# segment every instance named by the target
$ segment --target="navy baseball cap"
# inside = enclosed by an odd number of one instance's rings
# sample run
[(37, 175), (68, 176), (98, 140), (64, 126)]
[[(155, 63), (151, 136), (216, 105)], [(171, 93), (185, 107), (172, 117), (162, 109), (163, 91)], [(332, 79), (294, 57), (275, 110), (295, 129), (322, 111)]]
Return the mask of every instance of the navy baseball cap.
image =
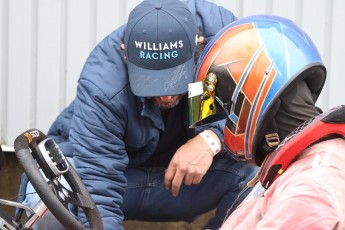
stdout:
[(131, 89), (135, 95), (144, 97), (159, 96), (168, 96), (186, 93), (188, 90), (188, 83), (193, 82), (194, 69), (195, 65), (194, 60), (194, 54), (196, 47), (196, 27), (195, 20), (193, 15), (185, 4), (178, 0), (146, 0), (135, 7), (130, 13), (125, 32), (125, 39), (126, 53), (128, 64), (128, 70)]

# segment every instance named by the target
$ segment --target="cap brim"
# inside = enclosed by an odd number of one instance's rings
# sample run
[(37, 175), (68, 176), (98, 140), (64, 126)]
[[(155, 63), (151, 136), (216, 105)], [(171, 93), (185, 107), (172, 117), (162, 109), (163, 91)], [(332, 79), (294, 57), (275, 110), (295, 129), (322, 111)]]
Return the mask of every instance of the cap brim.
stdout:
[(184, 63), (180, 65), (170, 68), (157, 70), (147, 69), (142, 68), (129, 62), (128, 63), (128, 68), (130, 84), (131, 88), (133, 92), (136, 96), (144, 97), (163, 96), (168, 96), (182, 94), (187, 93), (188, 89), (188, 84), (192, 82), (194, 77), (194, 69), (195, 67), (194, 58), (192, 58)]

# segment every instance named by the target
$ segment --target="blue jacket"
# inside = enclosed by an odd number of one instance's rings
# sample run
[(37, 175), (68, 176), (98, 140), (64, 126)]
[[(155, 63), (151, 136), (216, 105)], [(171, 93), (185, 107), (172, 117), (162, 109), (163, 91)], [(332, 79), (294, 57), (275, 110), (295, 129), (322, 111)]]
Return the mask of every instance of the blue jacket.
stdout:
[[(117, 29), (102, 40), (91, 53), (84, 66), (79, 79), (76, 98), (57, 118), (47, 134), (56, 140), (66, 156), (73, 157), (76, 169), (95, 201), (101, 214), (105, 229), (122, 229), (123, 215), (120, 208), (126, 185), (126, 179), (123, 174), (127, 167), (135, 167), (148, 158), (154, 151), (159, 140), (159, 134), (165, 127), (158, 108), (148, 103), (145, 98), (138, 98), (132, 93), (129, 83), (126, 64), (123, 59), (123, 52), (120, 47), (121, 39), (124, 34), (125, 25)], [(208, 40), (223, 27), (236, 19), (233, 13), (224, 8), (203, 0), (185, 0), (186, 3), (195, 16), (198, 28)], [(224, 122), (213, 123), (211, 128), (223, 141), (223, 132)], [(86, 220), (84, 215), (79, 217), (85, 225)]]

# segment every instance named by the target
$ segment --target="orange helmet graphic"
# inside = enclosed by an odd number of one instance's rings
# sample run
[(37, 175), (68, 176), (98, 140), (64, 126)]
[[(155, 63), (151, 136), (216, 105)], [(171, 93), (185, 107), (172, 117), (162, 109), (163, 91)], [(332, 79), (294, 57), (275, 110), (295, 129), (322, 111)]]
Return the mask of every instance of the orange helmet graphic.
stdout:
[(249, 163), (261, 164), (262, 159), (257, 160), (256, 151), (258, 143), (264, 138), (270, 147), (276, 147), (280, 142), (278, 134), (272, 133), (265, 133), (265, 128), (274, 114), (274, 104), (284, 90), (293, 86), (295, 81), (302, 80), (306, 81), (311, 91), (316, 95), (315, 101), (321, 91), (326, 77), (326, 71), (316, 47), (306, 33), (299, 28), (291, 20), (271, 15), (258, 15), (243, 18), (228, 25), (215, 35), (205, 48), (197, 64), (195, 78), (195, 83), (189, 84), (190, 120), (190, 126), (194, 127), (211, 121), (216, 114), (225, 112), (227, 121), (224, 133), (224, 144), (237, 159), (245, 160)]

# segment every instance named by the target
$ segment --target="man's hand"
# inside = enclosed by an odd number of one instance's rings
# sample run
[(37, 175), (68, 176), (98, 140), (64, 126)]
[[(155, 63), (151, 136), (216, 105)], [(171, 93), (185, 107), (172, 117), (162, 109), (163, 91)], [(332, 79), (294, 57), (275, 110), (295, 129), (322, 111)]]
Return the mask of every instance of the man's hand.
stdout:
[[(209, 168), (213, 160), (214, 155), (211, 149), (208, 145), (206, 141), (198, 134), (197, 136), (191, 139), (177, 150), (170, 163), (165, 174), (165, 186), (167, 189), (171, 189), (172, 195), (176, 197), (178, 194), (183, 180), (186, 185), (199, 184)], [(220, 142), (217, 136), (211, 131), (208, 132), (218, 141), (220, 146)]]

